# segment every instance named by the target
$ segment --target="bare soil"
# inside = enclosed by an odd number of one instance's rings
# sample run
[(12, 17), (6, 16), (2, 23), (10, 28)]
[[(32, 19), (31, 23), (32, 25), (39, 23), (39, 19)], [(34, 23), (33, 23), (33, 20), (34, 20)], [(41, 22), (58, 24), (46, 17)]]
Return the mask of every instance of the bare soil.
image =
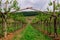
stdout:
[(1, 38), (0, 40), (12, 40), (13, 39), (15, 35), (17, 35), (22, 31), (25, 29), (26, 25), (22, 25), (24, 26), (22, 28), (18, 30), (13, 33), (9, 33), (6, 38)]

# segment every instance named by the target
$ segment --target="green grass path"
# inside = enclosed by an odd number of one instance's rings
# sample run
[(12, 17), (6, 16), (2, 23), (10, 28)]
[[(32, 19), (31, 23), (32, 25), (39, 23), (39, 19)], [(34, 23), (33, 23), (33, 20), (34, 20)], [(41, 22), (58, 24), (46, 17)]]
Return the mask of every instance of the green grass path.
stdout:
[[(51, 38), (43, 34), (39, 31), (35, 29), (29, 24), (28, 24), (26, 28), (20, 33), (18, 34), (20, 35), (15, 35), (15, 38), (14, 36), (13, 40), (53, 40)], [(20, 36), (20, 37), (19, 38), (19, 36)]]

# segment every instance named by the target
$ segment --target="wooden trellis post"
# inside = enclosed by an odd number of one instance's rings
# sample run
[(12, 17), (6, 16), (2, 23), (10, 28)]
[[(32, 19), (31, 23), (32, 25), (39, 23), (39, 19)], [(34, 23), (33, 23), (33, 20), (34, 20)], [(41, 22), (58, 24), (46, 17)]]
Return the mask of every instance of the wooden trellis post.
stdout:
[(4, 28), (2, 28), (4, 35), (5, 38), (7, 35), (7, 22), (6, 24), (7, 19), (7, 15), (3, 13), (1, 13), (2, 15), (2, 27)]
[(55, 13), (55, 1), (53, 1), (53, 16), (54, 20), (53, 18), (54, 22), (54, 36), (56, 39), (57, 35), (57, 26), (56, 25), (57, 17)]

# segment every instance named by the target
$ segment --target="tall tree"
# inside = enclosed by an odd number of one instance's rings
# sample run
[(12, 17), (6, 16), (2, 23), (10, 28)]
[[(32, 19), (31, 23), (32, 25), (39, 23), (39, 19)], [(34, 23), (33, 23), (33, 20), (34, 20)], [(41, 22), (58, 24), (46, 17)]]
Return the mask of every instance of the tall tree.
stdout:
[(54, 0), (52, 4), (52, 2), (50, 2), (49, 6), (53, 6), (53, 12), (52, 16), (54, 19), (54, 36), (56, 39), (57, 35), (57, 25), (56, 27), (57, 16), (55, 12), (57, 11), (55, 10), (60, 10), (58, 8), (59, 6), (60, 5), (55, 2), (57, 0)]
[[(7, 35), (7, 22), (6, 24), (7, 20), (7, 14), (18, 11), (20, 8), (19, 8), (17, 0), (5, 0), (5, 2), (4, 2), (1, 0), (0, 1), (0, 13), (2, 17), (3, 25), (4, 37), (8, 36)], [(11, 12), (12, 8), (14, 10), (16, 10)]]

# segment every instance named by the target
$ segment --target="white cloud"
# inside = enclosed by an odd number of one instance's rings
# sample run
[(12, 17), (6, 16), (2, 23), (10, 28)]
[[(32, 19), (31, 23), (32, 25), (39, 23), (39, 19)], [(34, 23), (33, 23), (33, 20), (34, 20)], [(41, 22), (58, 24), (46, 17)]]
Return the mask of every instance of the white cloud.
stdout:
[(49, 0), (20, 0), (20, 2), (21, 8), (30, 7), (28, 6), (32, 7), (31, 6), (37, 9), (47, 10), (46, 9), (46, 8), (48, 4)]
[(46, 10), (47, 7), (50, 0), (17, 0), (19, 4), (19, 5), (21, 8), (32, 7), (36, 9)]

